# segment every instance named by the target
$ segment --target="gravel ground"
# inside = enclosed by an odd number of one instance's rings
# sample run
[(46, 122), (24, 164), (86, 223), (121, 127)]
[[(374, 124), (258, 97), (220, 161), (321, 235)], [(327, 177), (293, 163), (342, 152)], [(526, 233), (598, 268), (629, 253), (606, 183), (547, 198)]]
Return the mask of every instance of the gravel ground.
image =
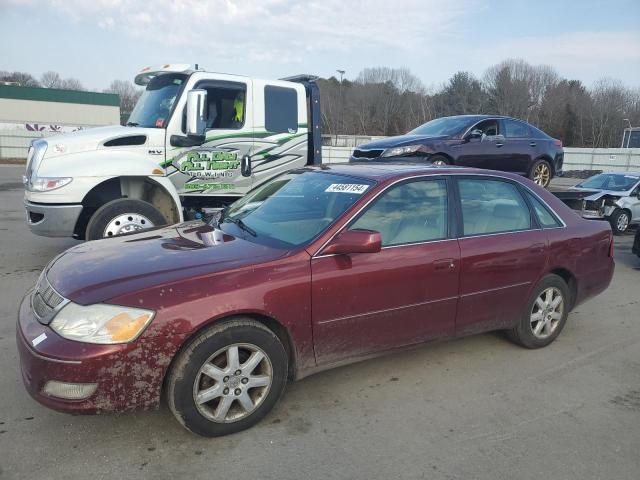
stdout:
[(433, 345), (321, 373), (290, 386), (274, 411), (257, 427), (226, 438), (200, 439), (182, 429), (166, 409), (122, 415), (75, 417), (50, 411), (33, 401), (22, 387), (15, 343), (15, 317), (19, 299), (36, 280), (41, 269), (55, 254), (75, 244), (74, 240), (40, 238), (31, 234), (25, 225), (20, 182), (21, 168), (0, 166), (0, 278), (3, 284), (0, 299), (0, 468), (0, 479), (220, 478), (299, 479), (379, 478), (480, 479), (637, 479), (640, 466), (640, 299), (639, 295), (640, 259), (630, 254), (631, 234), (616, 239), (616, 273), (609, 292), (576, 308), (559, 340), (544, 350), (530, 351), (514, 346), (498, 334), (487, 334)]

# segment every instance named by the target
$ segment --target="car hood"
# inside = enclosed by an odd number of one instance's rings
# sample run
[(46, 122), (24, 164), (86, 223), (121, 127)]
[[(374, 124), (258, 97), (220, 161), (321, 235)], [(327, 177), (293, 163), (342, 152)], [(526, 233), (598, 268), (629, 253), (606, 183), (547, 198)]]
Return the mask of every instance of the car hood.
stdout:
[(444, 136), (431, 136), (408, 134), (399, 136), (389, 137), (377, 140), (364, 144), (359, 145), (356, 149), (384, 149), (394, 147), (416, 144), (425, 144), (433, 141), (445, 139), (450, 137)]
[(45, 139), (49, 145), (44, 158), (53, 158), (59, 156), (96, 150), (103, 147), (106, 142), (117, 140), (121, 142), (121, 146), (126, 146), (126, 139), (133, 137), (137, 137), (142, 136), (155, 138), (159, 132), (163, 133), (164, 131), (157, 129), (137, 127), (128, 127), (116, 125), (112, 126), (96, 127), (48, 137)]
[(571, 187), (570, 190), (572, 191), (589, 193), (589, 196), (583, 197), (587, 200), (597, 200), (605, 196), (615, 197), (620, 198), (627, 196), (629, 196), (629, 192), (625, 191), (601, 190), (590, 189), (577, 187)]
[(121, 295), (191, 277), (210, 274), (268, 261), (284, 256), (288, 252), (244, 240), (204, 224), (200, 220), (144, 232), (138, 234), (87, 242), (67, 250), (52, 261), (46, 269), (46, 275), (53, 288), (66, 298), (83, 305), (103, 302)]

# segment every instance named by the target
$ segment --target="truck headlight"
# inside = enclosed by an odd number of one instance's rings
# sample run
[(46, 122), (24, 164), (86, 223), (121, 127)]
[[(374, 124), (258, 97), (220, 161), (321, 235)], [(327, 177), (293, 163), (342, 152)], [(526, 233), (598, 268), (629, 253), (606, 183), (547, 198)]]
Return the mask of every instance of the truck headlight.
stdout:
[(419, 144), (417, 145), (413, 145), (397, 147), (389, 148), (384, 151), (381, 156), (384, 157), (398, 156), (413, 153), (419, 150), (423, 146)]
[(56, 315), (50, 325), (55, 332), (64, 338), (75, 341), (98, 344), (111, 344), (128, 343), (136, 339), (144, 330), (155, 315), (155, 311), (104, 304), (96, 304), (88, 306), (83, 306), (73, 303), (69, 303)]
[(40, 177), (34, 176), (32, 180), (28, 185), (28, 186), (31, 191), (38, 191), (40, 192), (54, 190), (62, 187), (68, 184), (72, 181), (72, 177)]

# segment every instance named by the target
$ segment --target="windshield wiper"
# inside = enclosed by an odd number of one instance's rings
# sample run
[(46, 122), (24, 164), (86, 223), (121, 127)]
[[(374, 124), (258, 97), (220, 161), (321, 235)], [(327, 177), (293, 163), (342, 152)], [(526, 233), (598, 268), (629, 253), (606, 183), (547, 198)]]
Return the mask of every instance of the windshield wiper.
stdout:
[(136, 127), (139, 126), (139, 123), (133, 122), (128, 122), (127, 121), (126, 126)]
[(222, 224), (226, 221), (228, 221), (236, 225), (241, 229), (245, 231), (256, 238), (257, 234), (254, 230), (249, 227), (240, 219), (238, 219), (230, 217), (225, 217), (227, 218), (221, 219)]

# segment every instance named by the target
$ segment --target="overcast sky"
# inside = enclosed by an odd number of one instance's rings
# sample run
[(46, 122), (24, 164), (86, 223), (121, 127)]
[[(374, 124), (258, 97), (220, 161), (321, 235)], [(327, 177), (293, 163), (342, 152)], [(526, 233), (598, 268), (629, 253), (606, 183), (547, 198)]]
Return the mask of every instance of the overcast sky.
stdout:
[(604, 76), (621, 80), (629, 86), (640, 86), (640, 0), (554, 0), (306, 0), (0, 0), (0, 70), (24, 70), (38, 77), (47, 69), (78, 78), (88, 89), (103, 89), (114, 79), (131, 79), (143, 66), (167, 63), (198, 63), (210, 70), (270, 78), (277, 78), (298, 73), (311, 73), (327, 77), (342, 69), (351, 80), (366, 66), (408, 67), (428, 86), (438, 86), (458, 70), (468, 70), (480, 77), (487, 67), (509, 57), (520, 57), (533, 64), (545, 63), (551, 65), (564, 77), (580, 79), (588, 85)]

